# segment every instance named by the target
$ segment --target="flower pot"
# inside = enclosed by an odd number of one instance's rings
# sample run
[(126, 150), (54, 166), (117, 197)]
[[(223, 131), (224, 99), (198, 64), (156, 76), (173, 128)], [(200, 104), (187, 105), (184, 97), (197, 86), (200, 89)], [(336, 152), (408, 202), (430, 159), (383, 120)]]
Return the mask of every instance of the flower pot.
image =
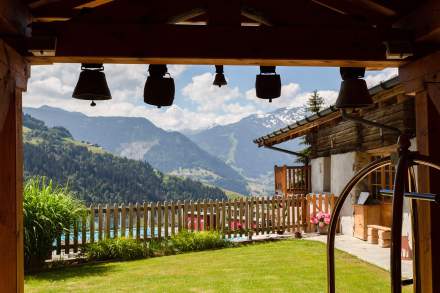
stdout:
[(319, 222), (318, 227), (318, 233), (321, 235), (326, 235), (328, 232), (328, 225), (323, 222)]

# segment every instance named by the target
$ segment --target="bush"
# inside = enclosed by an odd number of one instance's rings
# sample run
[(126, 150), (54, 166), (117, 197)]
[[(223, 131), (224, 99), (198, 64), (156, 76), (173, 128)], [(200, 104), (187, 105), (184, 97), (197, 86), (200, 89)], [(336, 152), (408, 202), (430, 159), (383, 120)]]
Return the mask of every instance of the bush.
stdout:
[(182, 232), (170, 238), (170, 244), (174, 251), (178, 252), (199, 251), (204, 250), (221, 248), (233, 246), (233, 243), (223, 238), (223, 235), (217, 232), (210, 231), (194, 232), (186, 231), (182, 231)]
[(24, 239), (25, 261), (26, 267), (38, 267), (43, 265), (45, 260), (50, 256), (54, 240), (62, 234), (76, 220), (77, 220), (86, 212), (85, 207), (81, 202), (74, 198), (72, 194), (68, 189), (57, 186), (51, 181), (43, 177), (35, 177), (27, 180), (24, 189), (24, 201), (23, 205), (24, 221)]
[(108, 239), (95, 243), (87, 245), (85, 250), (85, 254), (88, 260), (108, 260), (112, 259), (127, 260), (137, 259), (152, 256), (152, 252), (147, 244), (131, 239), (119, 238), (117, 239)]

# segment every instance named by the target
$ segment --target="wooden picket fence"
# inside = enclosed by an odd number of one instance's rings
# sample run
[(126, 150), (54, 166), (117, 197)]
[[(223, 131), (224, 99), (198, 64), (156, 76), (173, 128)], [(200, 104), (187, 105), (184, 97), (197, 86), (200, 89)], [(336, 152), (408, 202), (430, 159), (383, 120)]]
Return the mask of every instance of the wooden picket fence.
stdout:
[(307, 232), (316, 231), (316, 227), (310, 222), (310, 217), (320, 211), (330, 212), (334, 206), (336, 198), (333, 194), (317, 194), (299, 195), (295, 194), (284, 197), (260, 198), (253, 197), (227, 201), (206, 201), (196, 202), (188, 201), (166, 202), (120, 205), (116, 204), (91, 206), (87, 214), (79, 221), (73, 224), (70, 230), (57, 240), (54, 248), (58, 254), (78, 251), (82, 245), (112, 238), (123, 237), (145, 241), (170, 237), (183, 230), (198, 231), (207, 230), (220, 232), (227, 238), (248, 237), (253, 235), (302, 231)]

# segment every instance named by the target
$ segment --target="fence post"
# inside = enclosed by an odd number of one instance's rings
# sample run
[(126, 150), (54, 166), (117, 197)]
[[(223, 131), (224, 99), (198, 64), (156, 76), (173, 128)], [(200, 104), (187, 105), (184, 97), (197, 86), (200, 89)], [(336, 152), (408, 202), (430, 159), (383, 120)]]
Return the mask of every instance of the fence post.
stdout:
[(95, 210), (94, 206), (91, 205), (90, 208), (90, 243), (94, 243), (95, 237)]
[(118, 234), (119, 222), (118, 218), (119, 214), (119, 205), (115, 203), (113, 206), (113, 238), (118, 238)]
[(102, 215), (102, 207), (100, 203), (98, 206), (98, 240), (101, 241), (102, 239), (103, 220)]
[(110, 208), (108, 204), (105, 207), (105, 222), (106, 222), (105, 238), (108, 239), (110, 238)]
[(178, 232), (179, 234), (182, 230), (182, 208), (180, 200), (178, 200), (177, 203), (177, 212), (178, 228)]
[(140, 206), (138, 202), (136, 204), (136, 240), (139, 241), (140, 241), (140, 217), (141, 215), (140, 210)]
[(156, 235), (155, 230), (155, 225), (156, 213), (157, 207), (155, 203), (151, 202), (150, 203), (150, 207), (151, 205), (150, 212), (150, 238), (153, 239), (154, 239)]
[(126, 236), (126, 208), (125, 204), (122, 204), (121, 207), (121, 238), (125, 238)]
[(74, 237), (73, 250), (75, 254), (78, 250), (78, 221), (76, 220), (74, 220), (73, 227)]
[(131, 203), (129, 203), (129, 238), (132, 239), (133, 239), (133, 204)]
[(148, 233), (147, 227), (148, 229), (148, 204), (145, 202), (143, 202), (143, 237), (144, 243), (147, 239)]
[(190, 218), (190, 230), (193, 232), (195, 228), (194, 221), (194, 203), (191, 199), (189, 202)]
[(81, 243), (83, 247), (84, 248), (87, 242), (87, 236), (86, 232), (87, 226), (87, 215), (85, 212), (83, 216), (82, 215), (82, 219), (81, 224), (82, 222), (81, 231)]
[(157, 228), (158, 230), (157, 232), (157, 236), (160, 240), (162, 237), (162, 206), (160, 202), (157, 202)]
[(174, 236), (175, 234), (175, 203), (172, 199), (171, 204), (171, 235)]

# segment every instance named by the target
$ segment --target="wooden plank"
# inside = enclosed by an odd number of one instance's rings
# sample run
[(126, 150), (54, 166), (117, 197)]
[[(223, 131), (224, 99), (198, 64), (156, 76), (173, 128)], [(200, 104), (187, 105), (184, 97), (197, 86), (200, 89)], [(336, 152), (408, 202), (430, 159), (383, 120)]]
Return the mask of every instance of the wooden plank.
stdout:
[(95, 239), (95, 210), (94, 206), (91, 206), (90, 209), (90, 243), (94, 243)]
[(180, 233), (181, 232), (183, 227), (182, 220), (182, 205), (179, 199), (177, 202), (177, 212), (178, 228), (178, 233)]
[(136, 240), (139, 241), (140, 239), (140, 233), (141, 229), (140, 225), (141, 211), (140, 204), (138, 203), (136, 203)]
[(73, 252), (76, 253), (78, 252), (78, 221), (75, 220), (73, 224)]
[(148, 237), (148, 206), (147, 202), (144, 202), (143, 205), (143, 240), (146, 241)]
[(70, 234), (71, 228), (70, 226), (65, 230), (64, 235), (65, 235), (64, 238), (64, 249), (65, 247), (64, 252), (65, 254), (69, 254), (70, 250)]
[(103, 216), (102, 205), (100, 204), (98, 204), (98, 240), (101, 241), (103, 237)]
[(234, 238), (236, 238), (238, 234), (237, 233), (237, 225), (239, 222), (239, 202), (237, 198), (236, 200), (235, 198), (233, 207), (234, 223)]
[(176, 231), (175, 226), (176, 225), (175, 220), (176, 213), (175, 212), (175, 202), (173, 201), (171, 201), (171, 235), (174, 236)]
[(110, 216), (111, 212), (110, 210), (110, 206), (107, 204), (105, 207), (105, 237), (106, 239), (110, 239)]
[(131, 203), (129, 203), (129, 206), (128, 221), (129, 222), (128, 227), (129, 228), (128, 235), (129, 239), (133, 239), (133, 225), (134, 227), (133, 218), (133, 204)]
[(287, 230), (290, 234), (292, 232), (291, 217), (291, 197), (287, 197), (286, 200), (286, 209), (287, 215), (286, 213), (287, 220), (286, 218), (287, 224)]
[(232, 213), (232, 200), (227, 200), (225, 203), (225, 214), (226, 212), (225, 221), (225, 225), (228, 226), (224, 228), (226, 229), (225, 235), (227, 238), (231, 238), (231, 233)]
[(272, 227), (271, 210), (271, 203), (269, 197), (267, 197), (265, 198), (266, 210), (266, 234), (269, 234), (272, 228), (270, 227)]
[(162, 237), (162, 219), (163, 207), (160, 202), (157, 202), (157, 238), (161, 239)]
[(122, 204), (121, 207), (121, 238), (125, 238), (127, 234), (126, 233), (126, 208), (125, 204)]
[(188, 230), (188, 208), (187, 201), (185, 200), (183, 201), (182, 210), (182, 216), (183, 228), (184, 230)]
[[(307, 214), (307, 220), (306, 218), (307, 226), (307, 232), (311, 232), (312, 230), (312, 226), (310, 220), (311, 220), (310, 213), (309, 211)], [(310, 210), (310, 206), (312, 203), (312, 199), (310, 195), (311, 194), (307, 194), (306, 199), (306, 206), (308, 211)]]
[(226, 223), (226, 204), (224, 200), (222, 198), (221, 205), (221, 232), (223, 236), (224, 237), (226, 230), (225, 231)]
[(155, 238), (156, 235), (155, 230), (155, 220), (157, 212), (157, 206), (156, 204), (151, 202), (150, 205), (151, 205), (150, 212), (150, 237), (151, 239)]
[[(393, 29), (379, 29), (365, 26), (353, 28), (311, 27), (304, 28), (295, 26), (288, 27), (278, 26), (240, 27), (233, 29), (228, 26), (166, 25), (105, 23), (101, 22), (90, 23), (70, 22), (58, 23), (33, 23), (34, 32), (39, 31), (46, 35), (51, 32), (58, 37), (55, 57), (30, 57), (32, 63), (52, 62), (87, 63), (94, 61), (101, 63), (131, 63), (148, 64), (152, 63), (167, 64), (174, 64), (275, 65), (297, 66), (301, 65), (316, 66), (339, 66), (394, 67), (401, 64), (402, 60), (387, 60), (383, 48), (383, 39), (403, 39), (406, 35), (405, 31)], [(271, 44), (283, 43), (283, 46), (261, 46), (262, 39)], [(296, 35), (295, 40), (286, 40), (285, 35)], [(162, 39), (159, 44), (151, 44), (150, 39)], [(179, 50), (175, 49), (176, 40), (186, 40), (180, 43)], [(321, 50), (322, 46), (326, 46), (326, 51)], [(354, 39), (358, 43), (353, 47)], [(80, 46), (86, 42), (88, 46)]]
[(215, 206), (213, 201), (211, 200), (209, 200), (210, 222), (210, 231), (214, 231), (215, 225)]
[[(313, 194), (312, 205), (312, 215), (315, 216), (316, 216), (317, 212), (316, 198), (316, 194)], [(312, 224), (312, 228), (311, 226), (312, 231), (316, 231), (317, 227), (316, 224)]]
[(208, 218), (207, 204), (206, 200), (203, 200), (202, 204), (203, 214), (203, 230), (205, 231), (207, 230)]
[(255, 231), (256, 235), (259, 235), (260, 229), (260, 214), (261, 202), (259, 197), (258, 196), (255, 200), (255, 225), (256, 223)]
[(324, 194), (324, 210), (327, 214), (329, 211), (329, 196), (328, 194)]
[(118, 234), (119, 218), (119, 208), (118, 204), (114, 203), (113, 206), (113, 238), (118, 238)]
[(195, 218), (194, 214), (195, 212), (195, 208), (194, 204), (191, 199), (189, 202), (190, 216), (190, 230), (193, 232), (195, 228), (195, 226), (194, 222)]
[(87, 215), (85, 212), (81, 219), (81, 242), (82, 248), (84, 248), (87, 242)]
[(167, 201), (165, 201), (163, 205), (164, 205), (164, 237), (167, 238), (168, 238), (169, 234), (169, 205)]
[(216, 222), (215, 231), (220, 231), (221, 228), (220, 223), (220, 218), (221, 220), (220, 215), (221, 213), (220, 204), (218, 200), (216, 200), (215, 203), (215, 211), (216, 209), (215, 218), (216, 219), (215, 222)]

